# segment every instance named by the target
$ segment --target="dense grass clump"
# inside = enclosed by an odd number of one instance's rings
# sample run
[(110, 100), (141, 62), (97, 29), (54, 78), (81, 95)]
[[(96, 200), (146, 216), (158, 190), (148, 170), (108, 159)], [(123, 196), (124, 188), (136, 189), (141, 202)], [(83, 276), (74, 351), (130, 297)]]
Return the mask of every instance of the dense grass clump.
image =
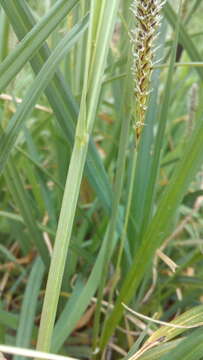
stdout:
[(202, 150), (203, 132), (202, 110), (203, 52), (201, 37), (201, 14), (203, 6), (201, 1), (121, 0), (62, 0), (30, 1), (0, 0), (0, 114), (1, 118), (0, 165), (0, 195), (1, 199), (0, 218), (0, 356), (20, 360), (26, 357), (55, 359), (132, 360), (183, 360), (203, 360), (202, 231), (203, 180), (202, 176), (203, 154)]

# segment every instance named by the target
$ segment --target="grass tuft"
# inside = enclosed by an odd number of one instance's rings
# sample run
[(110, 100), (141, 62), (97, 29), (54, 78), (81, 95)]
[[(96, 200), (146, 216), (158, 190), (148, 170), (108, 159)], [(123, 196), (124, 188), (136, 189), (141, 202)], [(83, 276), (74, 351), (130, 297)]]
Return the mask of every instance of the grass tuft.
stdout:
[(201, 360), (203, 352), (202, 244), (203, 232), (202, 211), (203, 207), (202, 147), (203, 131), (202, 112), (203, 50), (201, 29), (203, 5), (201, 0), (182, 1), (140, 0), (28, 0), (0, 0), (0, 117), (1, 121), (0, 144), (0, 240), (0, 359), (14, 354), (14, 360), (32, 357), (41, 359), (110, 360)]

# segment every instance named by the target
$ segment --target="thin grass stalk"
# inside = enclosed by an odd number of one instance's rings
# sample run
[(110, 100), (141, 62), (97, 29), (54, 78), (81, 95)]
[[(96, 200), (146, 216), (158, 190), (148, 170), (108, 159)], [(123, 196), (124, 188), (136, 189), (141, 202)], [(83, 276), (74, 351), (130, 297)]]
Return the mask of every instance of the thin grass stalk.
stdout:
[(143, 212), (144, 214), (142, 224), (139, 235), (141, 240), (145, 231), (151, 216), (155, 197), (156, 195), (156, 184), (159, 173), (160, 167), (160, 159), (161, 159), (164, 136), (167, 123), (168, 114), (170, 103), (170, 96), (172, 88), (173, 75), (175, 63), (176, 55), (176, 51), (178, 44), (178, 38), (176, 37), (172, 51), (168, 71), (166, 82), (165, 89), (159, 116), (158, 117), (158, 129), (157, 134), (155, 140), (151, 166), (150, 171), (150, 179), (149, 184), (146, 191), (146, 199), (144, 208)]
[[(141, 133), (142, 127), (144, 126), (144, 122), (147, 106), (152, 69), (152, 63), (154, 50), (153, 49), (153, 44), (155, 37), (156, 31), (160, 21), (160, 16), (159, 14), (163, 4), (158, 1), (153, 1), (150, 3), (143, 1), (133, 1), (131, 9), (133, 13), (138, 20), (138, 30), (131, 32), (131, 40), (133, 43), (133, 56), (134, 60), (133, 65), (133, 74), (136, 81), (135, 96), (136, 94), (136, 113), (138, 120), (135, 127), (136, 131), (136, 136), (138, 143)], [(115, 274), (114, 283), (111, 290), (109, 300), (112, 300), (115, 287), (119, 279), (120, 274), (120, 262), (122, 257), (123, 249), (126, 237), (126, 233), (129, 219), (130, 208), (132, 199), (132, 191), (134, 182), (137, 154), (137, 148), (134, 149), (132, 173), (130, 183), (130, 188), (128, 196), (126, 212), (123, 230), (121, 236), (121, 241)], [(98, 313), (101, 306), (102, 294), (108, 269), (110, 250), (110, 245), (107, 247), (107, 265), (103, 272), (101, 285), (98, 298)], [(108, 244), (112, 244), (111, 240), (114, 234), (116, 223), (116, 219), (113, 212), (112, 220), (110, 224), (108, 236), (109, 240)], [(96, 312), (96, 327), (98, 333), (100, 315)], [(118, 183), (120, 183), (120, 179), (118, 179)], [(115, 212), (118, 210), (115, 207)], [(117, 203), (114, 204), (118, 207)], [(121, 156), (122, 159), (123, 154)]]
[(196, 129), (187, 148), (186, 152), (183, 159), (179, 165), (178, 170), (172, 178), (169, 186), (162, 199), (157, 212), (146, 232), (142, 246), (135, 255), (132, 266), (124, 282), (115, 306), (109, 319), (108, 320), (102, 340), (101, 348), (104, 348), (122, 316), (123, 311), (122, 302), (127, 303), (132, 299), (142, 279), (144, 274), (149, 268), (149, 259), (151, 259), (156, 249), (160, 247), (161, 243), (171, 227), (171, 221), (174, 217), (175, 212), (182, 199), (183, 196), (189, 184), (202, 163), (203, 156), (202, 155), (202, 147), (203, 123), (200, 123)]
[[(151, 150), (153, 148), (154, 138), (154, 127), (157, 122), (157, 95), (159, 83), (159, 79), (160, 71), (153, 71), (156, 66), (155, 64), (159, 62), (162, 57), (162, 51), (166, 30), (166, 23), (163, 22), (159, 32), (158, 26), (160, 21), (159, 13), (155, 17), (159, 17), (156, 22), (156, 29), (151, 36), (150, 26), (148, 25), (149, 30), (143, 35), (145, 40), (150, 36), (152, 42), (146, 55), (143, 49), (141, 52), (142, 61), (135, 61), (134, 67), (137, 67), (136, 74), (136, 81), (142, 83), (146, 75), (145, 68), (145, 64), (150, 54), (150, 61), (152, 65), (148, 70), (148, 74), (149, 78), (148, 82), (145, 82), (145, 96), (144, 101), (146, 101), (143, 126), (141, 127), (135, 125), (136, 132), (138, 132), (137, 137), (137, 144), (139, 148), (137, 160), (137, 166), (135, 179), (134, 190), (131, 212), (131, 219), (128, 233), (131, 249), (133, 254), (141, 241), (140, 231), (141, 229), (143, 220), (147, 223), (149, 217), (147, 217), (144, 211), (144, 207), (152, 208), (152, 204), (146, 198), (147, 191), (150, 181), (150, 175), (152, 159)], [(141, 95), (139, 88), (136, 91), (137, 103)], [(159, 5), (157, 10), (161, 11), (161, 6)], [(140, 80), (138, 80), (138, 75), (140, 76)], [(135, 38), (135, 46), (137, 43)], [(156, 48), (159, 43), (158, 49)], [(160, 4), (164, 4), (159, 1)]]
[(132, 203), (133, 188), (135, 177), (136, 166), (137, 160), (137, 152), (135, 148), (133, 152), (132, 167), (131, 171), (129, 189), (127, 198), (125, 216), (123, 228), (121, 235), (120, 245), (119, 247), (117, 260), (115, 270), (115, 279), (117, 280), (112, 287), (110, 295), (110, 298), (109, 303), (111, 303), (113, 299), (113, 295), (115, 290), (115, 287), (119, 279), (121, 271), (121, 263), (125, 244), (127, 236), (127, 231), (130, 215), (131, 201)]
[(21, 154), (31, 163), (43, 174), (47, 176), (47, 179), (49, 179), (57, 186), (61, 193), (62, 191), (63, 193), (64, 188), (62, 183), (55, 178), (50, 172), (46, 170), (47, 169), (35, 159), (27, 152), (22, 149), (21, 147), (17, 146), (16, 145), (16, 150)]
[(0, 63), (5, 59), (8, 54), (9, 42), (9, 22), (7, 17), (3, 9), (0, 9)]
[(60, 291), (63, 275), (72, 229), (76, 208), (80, 187), (87, 152), (88, 146), (88, 138), (84, 139), (83, 143), (80, 138), (76, 138), (72, 154), (68, 172), (67, 180), (64, 193), (56, 236), (55, 243), (49, 273), (44, 300), (42, 313), (37, 344), (37, 350), (46, 351), (50, 350), (52, 334), (54, 325)]
[[(51, 353), (37, 351), (35, 350), (18, 347), (3, 345), (0, 344), (0, 350), (1, 351), (4, 353), (14, 355), (18, 355), (23, 357), (24, 358), (32, 358), (48, 360), (79, 360), (79, 359), (67, 356), (58, 355)], [(0, 351), (0, 355), (1, 355), (1, 353)]]
[[(190, 37), (187, 32), (187, 31), (181, 21), (179, 19), (180, 25), (180, 33), (179, 40), (182, 45), (192, 61), (197, 62), (197, 61), (202, 62), (202, 57), (199, 51)], [(175, 30), (177, 22), (178, 21), (177, 16), (174, 10), (168, 1), (167, 1), (164, 7), (164, 12), (165, 16), (171, 25)], [(197, 72), (201, 80), (203, 80), (203, 69), (197, 67)]]
[(193, 5), (184, 22), (184, 25), (187, 25), (190, 21), (196, 11), (201, 4), (202, 2), (202, 0), (196, 0)]
[[(75, 67), (76, 71), (74, 85), (74, 92), (77, 97), (81, 92), (82, 83), (84, 70), (85, 67), (84, 62), (84, 56), (83, 56), (85, 49), (86, 39), (86, 35), (84, 35), (79, 41), (76, 48), (74, 53), (75, 57)], [(79, 13), (79, 17), (83, 17), (87, 11), (88, 9), (87, 3), (85, 0), (81, 0), (83, 1), (80, 1), (80, 6), (78, 11)]]
[[(124, 310), (122, 306), (122, 302), (129, 302), (137, 289), (138, 285), (139, 285), (144, 273), (144, 269), (146, 266), (148, 270), (148, 265), (146, 265), (144, 261), (140, 260), (146, 255), (146, 249), (147, 245), (146, 242), (140, 248), (138, 253), (136, 253), (133, 263), (129, 272), (122, 286), (121, 291), (117, 300), (116, 305), (113, 310), (107, 322), (103, 332), (101, 340), (100, 345), (101, 350), (104, 350), (105, 347), (116, 326), (119, 322), (122, 316)], [(174, 43), (175, 45), (173, 49), (173, 55), (171, 59), (171, 68), (173, 68), (175, 61), (175, 55), (178, 41), (179, 29), (179, 21), (176, 25), (176, 35)], [(179, 11), (179, 18), (182, 6), (182, 0), (180, 0)], [(140, 133), (138, 133), (138, 141), (139, 139)], [(146, 264), (149, 262), (146, 258)], [(142, 269), (142, 276), (141, 273), (141, 267)], [(167, 100), (168, 102), (168, 97)], [(134, 281), (134, 286), (133, 284)]]
[(74, 145), (69, 167), (65, 189), (57, 230), (54, 249), (47, 283), (37, 343), (37, 350), (48, 351), (50, 350), (53, 330), (63, 275), (73, 224), (80, 187), (88, 149), (89, 139), (93, 126), (97, 109), (104, 70), (107, 54), (109, 41), (112, 35), (116, 15), (119, 1), (115, 0), (110, 3), (103, 1), (101, 7), (101, 2), (97, 0), (93, 0), (91, 4), (90, 19), (87, 48), (86, 67), (80, 111), (77, 125)]
[[(93, 335), (93, 347), (95, 352), (99, 342), (99, 337), (100, 321), (101, 313), (102, 301), (104, 294), (104, 289), (108, 272), (112, 251), (112, 240), (115, 234), (116, 228), (118, 224), (118, 220), (121, 221), (121, 217), (119, 217), (119, 205), (122, 193), (123, 184), (125, 171), (126, 159), (126, 152), (128, 144), (129, 134), (129, 130), (131, 118), (131, 111), (129, 107), (127, 99), (129, 98), (129, 85), (131, 77), (130, 72), (126, 80), (126, 85), (123, 94), (123, 103), (121, 107), (121, 120), (122, 122), (120, 139), (119, 144), (119, 148), (116, 171), (114, 191), (113, 192), (112, 206), (112, 210), (108, 228), (107, 233), (107, 245), (106, 249), (105, 258), (106, 259), (102, 273), (99, 290), (98, 292), (97, 305), (95, 313)], [(130, 58), (127, 63), (130, 64)]]
[(11, 194), (16, 204), (19, 209), (29, 233), (30, 242), (34, 244), (38, 251), (46, 267), (48, 267), (50, 260), (47, 247), (44, 241), (42, 234), (38, 228), (36, 221), (31, 210), (30, 202), (26, 192), (25, 191), (24, 185), (20, 176), (18, 172), (13, 158), (10, 158), (8, 163), (6, 167), (5, 166), (4, 176)]
[(109, 307), (107, 311), (103, 327), (103, 329), (102, 336), (105, 329), (105, 327), (109, 317), (110, 311), (111, 311), (110, 306), (112, 303), (115, 290), (121, 275), (121, 262), (123, 254), (125, 244), (127, 237), (127, 231), (130, 214), (131, 202), (132, 202), (133, 188), (135, 176), (136, 167), (137, 155), (137, 151), (135, 147), (133, 154), (132, 165), (130, 181), (128, 194), (127, 197), (127, 202), (123, 227), (121, 235), (120, 244), (119, 246), (117, 260), (115, 268), (114, 280), (112, 285), (111, 288), (108, 301)]
[[(154, 127), (157, 122), (158, 108), (158, 90), (160, 82), (160, 71), (155, 70), (152, 75), (151, 84), (153, 91), (150, 96), (147, 113), (146, 114), (145, 123), (146, 125), (143, 130), (143, 133), (140, 140), (139, 149), (137, 160), (136, 177), (135, 175), (134, 191), (131, 210), (131, 219), (129, 225), (128, 233), (130, 245), (133, 253), (139, 245), (141, 241), (141, 237), (139, 235), (143, 220), (145, 217), (144, 208), (147, 201), (149, 208), (154, 206), (148, 202), (146, 198), (147, 189), (149, 185), (150, 181), (150, 173), (152, 160), (151, 151), (155, 140), (154, 135)], [(157, 61), (162, 58), (163, 52), (163, 46), (166, 33), (166, 20), (162, 25), (160, 30), (161, 34), (158, 38), (158, 43), (162, 46), (156, 54), (155, 61)]]
[[(23, 300), (18, 329), (16, 337), (16, 347), (28, 347), (31, 345), (32, 335), (33, 330), (35, 321), (36, 310), (37, 306), (39, 293), (43, 278), (45, 268), (39, 256), (35, 261), (31, 270), (27, 284)], [(22, 360), (25, 359), (21, 356), (15, 356), (13, 360)]]

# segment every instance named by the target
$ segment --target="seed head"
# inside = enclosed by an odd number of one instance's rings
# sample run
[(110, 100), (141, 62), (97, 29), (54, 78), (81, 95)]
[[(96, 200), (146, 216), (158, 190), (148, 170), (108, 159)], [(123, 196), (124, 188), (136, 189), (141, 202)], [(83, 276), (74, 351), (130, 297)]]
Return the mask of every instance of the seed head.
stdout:
[(191, 88), (188, 95), (188, 119), (187, 134), (185, 135), (190, 135), (193, 130), (195, 117), (199, 103), (199, 88), (197, 83), (194, 83)]
[(156, 50), (154, 47), (155, 40), (157, 36), (157, 31), (160, 24), (161, 18), (160, 12), (166, 0), (133, 0), (132, 4), (130, 9), (135, 17), (137, 25), (136, 28), (132, 30), (130, 36), (132, 44), (133, 60), (133, 64), (132, 68), (135, 84), (136, 108), (137, 122), (135, 126), (137, 139), (139, 139), (144, 122), (145, 115), (147, 108), (148, 98), (151, 91), (150, 88), (150, 84), (153, 62), (154, 54)]

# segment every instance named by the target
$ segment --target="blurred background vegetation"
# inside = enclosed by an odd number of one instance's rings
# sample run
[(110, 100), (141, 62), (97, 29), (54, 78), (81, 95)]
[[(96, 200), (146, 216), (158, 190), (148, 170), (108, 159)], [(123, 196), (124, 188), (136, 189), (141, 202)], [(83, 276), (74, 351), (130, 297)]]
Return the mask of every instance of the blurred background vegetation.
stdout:
[[(156, 58), (161, 61), (155, 65), (152, 80), (152, 87), (146, 121), (139, 148), (135, 150), (134, 118), (133, 111), (135, 104), (131, 66), (132, 59), (129, 32), (134, 25), (129, 0), (114, 1), (114, 16), (107, 18), (112, 6), (104, 0), (75, 0), (68, 6), (64, 0), (28, 1), (0, 0), (0, 92), (1, 143), (0, 150), (0, 297), (0, 344), (29, 348), (36, 347), (49, 267), (73, 147), (75, 126), (82, 111), (85, 78), (88, 77), (87, 105), (92, 105), (92, 89), (98, 75), (98, 97), (92, 117), (93, 131), (75, 215), (69, 250), (65, 256), (66, 261), (57, 309), (57, 314), (50, 347), (41, 349), (80, 359), (130, 359), (133, 354), (138, 353), (133, 359), (187, 359), (202, 359), (203, 348), (199, 346), (203, 339), (203, 330), (191, 328), (203, 321), (203, 256), (203, 219), (202, 215), (203, 191), (203, 136), (202, 101), (203, 61), (202, 22), (203, 2), (198, 0), (184, 1), (178, 16), (179, 1), (168, 1), (163, 10), (163, 19), (157, 42)], [(29, 97), (40, 84), (41, 78), (34, 82), (37, 74), (49, 56), (44, 40), (52, 53), (73, 29), (73, 42), (49, 74), (50, 63), (45, 69), (46, 83), (29, 105)], [(163, 326), (139, 317), (124, 310), (123, 302), (142, 314), (166, 322), (176, 323), (180, 328)], [(93, 10), (92, 18), (94, 43), (89, 43), (85, 15)], [(110, 41), (105, 40), (105, 29), (98, 27), (102, 19), (106, 21), (106, 30), (112, 21), (113, 37), (109, 29)], [(35, 40), (30, 28), (41, 21), (42, 27), (35, 30)], [(106, 58), (101, 53), (103, 43), (108, 52)], [(88, 50), (92, 61), (91, 66), (87, 70)], [(66, 200), (66, 211), (73, 211)], [(77, 176), (72, 173), (72, 181), (77, 183)], [(47, 314), (47, 325), (51, 316), (54, 322), (54, 315)], [(102, 58), (104, 71), (98, 66)], [(49, 27), (47, 34), (43, 33), (45, 26)], [(74, 27), (82, 20), (81, 28)], [(54, 8), (51, 24), (49, 16)], [(102, 14), (101, 3), (106, 7)], [(61, 14), (57, 9), (61, 6)]]

